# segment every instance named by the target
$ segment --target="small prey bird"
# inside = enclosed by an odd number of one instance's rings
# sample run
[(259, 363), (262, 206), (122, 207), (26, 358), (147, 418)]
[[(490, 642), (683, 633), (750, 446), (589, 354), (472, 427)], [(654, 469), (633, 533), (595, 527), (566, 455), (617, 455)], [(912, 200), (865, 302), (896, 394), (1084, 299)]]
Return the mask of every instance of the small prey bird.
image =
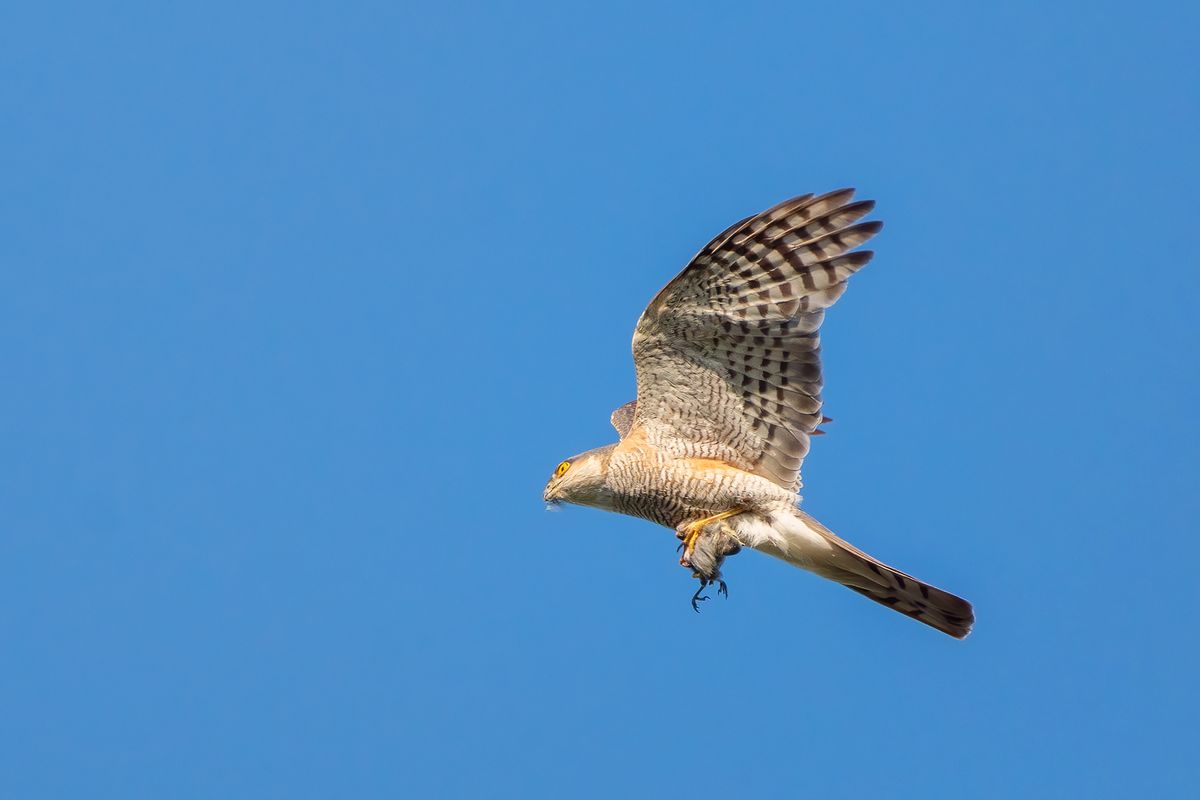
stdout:
[(638, 397), (611, 414), (620, 441), (572, 457), (559, 464), (543, 491), (546, 502), (568, 502), (640, 517), (676, 530), (684, 565), (700, 582), (692, 608), (711, 584), (726, 592), (720, 569), (726, 556), (748, 546), (843, 585), (875, 601), (959, 639), (969, 634), (974, 618), (970, 603), (888, 566), (846, 542), (799, 509), (800, 467), (819, 425), (830, 420), (822, 416), (819, 330), (826, 309), (840, 297), (850, 276), (869, 262), (873, 252), (856, 249), (883, 227), (878, 221), (859, 222), (875, 205), (870, 201), (853, 201), (853, 190), (845, 189), (818, 196), (799, 196), (735, 224), (710, 241), (652, 300), (637, 323), (632, 342)]

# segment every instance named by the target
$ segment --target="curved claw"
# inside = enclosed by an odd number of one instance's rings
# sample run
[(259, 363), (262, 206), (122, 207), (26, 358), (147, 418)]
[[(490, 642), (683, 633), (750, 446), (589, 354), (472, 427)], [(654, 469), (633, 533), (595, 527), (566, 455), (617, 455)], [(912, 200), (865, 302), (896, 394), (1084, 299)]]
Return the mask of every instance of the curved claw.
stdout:
[(714, 584), (718, 585), (717, 594), (728, 598), (728, 588), (726, 583), (723, 579), (709, 580), (701, 578), (699, 587), (691, 599), (691, 603), (693, 610), (699, 613), (700, 609), (698, 603), (708, 600), (709, 596), (700, 594), (709, 586)]

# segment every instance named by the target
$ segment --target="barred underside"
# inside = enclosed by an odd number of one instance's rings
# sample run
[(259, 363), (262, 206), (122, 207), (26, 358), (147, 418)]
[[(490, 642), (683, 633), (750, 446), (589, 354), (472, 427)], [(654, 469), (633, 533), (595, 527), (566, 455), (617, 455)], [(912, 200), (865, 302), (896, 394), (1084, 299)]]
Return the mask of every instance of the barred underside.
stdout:
[(859, 222), (875, 205), (870, 201), (852, 202), (853, 190), (845, 189), (814, 198), (810, 195), (794, 198), (733, 226), (709, 243), (652, 301), (637, 324), (633, 344), (639, 395), (631, 425), (644, 428), (651, 443), (677, 456), (715, 458), (767, 478), (792, 491), (800, 488), (800, 466), (809, 448), (809, 437), (821, 420), (821, 375), (819, 330), (825, 310), (840, 297), (848, 277), (871, 260), (871, 251), (849, 252), (869, 239), (883, 226), (881, 222)]

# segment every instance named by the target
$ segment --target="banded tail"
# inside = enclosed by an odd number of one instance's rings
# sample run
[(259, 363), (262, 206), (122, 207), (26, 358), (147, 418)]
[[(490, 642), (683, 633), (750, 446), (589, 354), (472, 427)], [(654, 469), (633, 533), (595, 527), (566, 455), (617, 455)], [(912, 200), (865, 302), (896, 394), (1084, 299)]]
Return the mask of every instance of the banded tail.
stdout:
[(765, 531), (767, 520), (760, 518), (751, 523), (748, 530), (739, 525), (739, 534), (745, 535), (745, 543), (794, 565), (835, 581), (877, 602), (959, 639), (968, 635), (974, 622), (973, 608), (969, 602), (886, 565), (838, 537), (810, 516), (795, 508), (793, 516), (777, 516), (770, 519), (770, 531)]

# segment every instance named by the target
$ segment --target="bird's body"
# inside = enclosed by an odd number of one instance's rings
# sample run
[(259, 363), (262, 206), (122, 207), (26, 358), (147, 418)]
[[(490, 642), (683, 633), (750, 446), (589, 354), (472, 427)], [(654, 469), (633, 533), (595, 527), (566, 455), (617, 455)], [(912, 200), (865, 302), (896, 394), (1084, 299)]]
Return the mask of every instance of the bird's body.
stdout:
[(779, 507), (790, 507), (795, 504), (795, 495), (763, 478), (732, 467), (718, 460), (703, 458), (675, 458), (650, 445), (638, 436), (632, 441), (623, 441), (612, 447), (609, 454), (606, 483), (611, 493), (611, 504), (605, 509), (641, 518), (675, 529), (689, 522), (712, 516), (735, 506), (764, 513)]
[(818, 332), (826, 309), (841, 295), (847, 278), (871, 259), (870, 251), (849, 252), (880, 230), (880, 222), (855, 223), (873, 207), (873, 202), (851, 202), (851, 189), (816, 197), (797, 197), (733, 226), (714, 239), (651, 302), (636, 326), (633, 347), (639, 397), (612, 413), (621, 441), (563, 461), (544, 491), (546, 501), (565, 501), (644, 518), (675, 530), (684, 543), (683, 563), (705, 585), (721, 582), (720, 567), (725, 557), (747, 545), (835, 581), (958, 638), (967, 635), (974, 618), (969, 603), (888, 567), (853, 547), (799, 510), (800, 467), (822, 418)]

